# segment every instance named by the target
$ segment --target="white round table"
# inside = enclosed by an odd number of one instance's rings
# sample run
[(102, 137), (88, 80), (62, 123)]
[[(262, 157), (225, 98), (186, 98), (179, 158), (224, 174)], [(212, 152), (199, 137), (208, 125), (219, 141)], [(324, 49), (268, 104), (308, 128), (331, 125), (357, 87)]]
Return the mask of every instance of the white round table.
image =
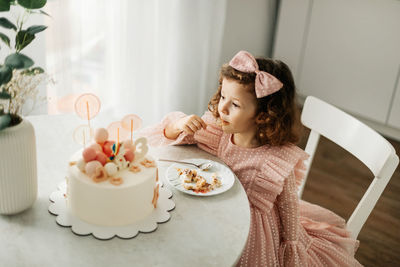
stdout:
[[(19, 214), (11, 216), (0, 215), (0, 258), (1, 266), (94, 266), (99, 267), (138, 266), (232, 266), (237, 262), (246, 243), (250, 225), (250, 211), (246, 193), (237, 178), (233, 187), (225, 193), (210, 197), (197, 197), (182, 193), (171, 187), (176, 208), (170, 212), (171, 218), (168, 222), (158, 225), (157, 231), (150, 233), (141, 233), (134, 238), (125, 240), (117, 237), (106, 241), (99, 240), (91, 236), (77, 236), (68, 228), (57, 225), (55, 221), (56, 217), (48, 213), (49, 196), (65, 176), (69, 158), (80, 147), (72, 141), (72, 133), (76, 126), (87, 123), (74, 115), (42, 115), (28, 117), (35, 129), (37, 143), (38, 181), (39, 187), (37, 200), (32, 208)], [(220, 160), (194, 146), (170, 146), (159, 148), (151, 148), (150, 153), (157, 158), (181, 159), (188, 158), (206, 158), (221, 162)], [(106, 127), (110, 121), (95, 118), (91, 123), (96, 127)], [(169, 163), (158, 162), (161, 177), (167, 187), (164, 176)]]

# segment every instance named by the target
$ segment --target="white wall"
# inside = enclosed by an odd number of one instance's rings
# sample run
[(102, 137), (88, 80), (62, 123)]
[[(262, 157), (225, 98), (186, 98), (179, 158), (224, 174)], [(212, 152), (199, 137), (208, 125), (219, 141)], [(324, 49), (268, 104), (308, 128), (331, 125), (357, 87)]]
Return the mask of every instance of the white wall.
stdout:
[(262, 56), (266, 57), (271, 55), (272, 44), (277, 13), (277, 0), (251, 0), (247, 1), (237, 0), (229, 0), (227, 4), (226, 18), (221, 57), (221, 64), (228, 62), (239, 50), (247, 50), (255, 56)]
[[(226, 16), (222, 44), (221, 54), (217, 72), (224, 63), (228, 63), (233, 56), (240, 50), (245, 50), (251, 53), (255, 56), (266, 57), (270, 57), (272, 53), (273, 38), (275, 29), (275, 24), (277, 13), (278, 0), (250, 0), (246, 1), (238, 0), (228, 0), (225, 15)], [(211, 84), (215, 85), (207, 90), (207, 98), (210, 99), (216, 91), (218, 84), (218, 73), (216, 74), (217, 79)]]

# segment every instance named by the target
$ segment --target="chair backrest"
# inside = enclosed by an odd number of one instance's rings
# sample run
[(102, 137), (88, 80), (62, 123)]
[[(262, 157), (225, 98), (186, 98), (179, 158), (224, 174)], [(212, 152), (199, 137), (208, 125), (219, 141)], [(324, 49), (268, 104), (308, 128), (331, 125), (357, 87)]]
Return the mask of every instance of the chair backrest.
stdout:
[(305, 151), (311, 156), (305, 163), (307, 167), (306, 171), (306, 175), (299, 189), (299, 197), (301, 197), (308, 174), (312, 163), (315, 151), (317, 147), (320, 135), (325, 137), (343, 148), (355, 156), (369, 168), (374, 175), (373, 180), (347, 222), (347, 228), (351, 233), (352, 237), (356, 238), (394, 172), (399, 162), (399, 159), (394, 148), (386, 139), (366, 125), (343, 111), (313, 96), (308, 96), (305, 101), (301, 117), (302, 124), (311, 129)]

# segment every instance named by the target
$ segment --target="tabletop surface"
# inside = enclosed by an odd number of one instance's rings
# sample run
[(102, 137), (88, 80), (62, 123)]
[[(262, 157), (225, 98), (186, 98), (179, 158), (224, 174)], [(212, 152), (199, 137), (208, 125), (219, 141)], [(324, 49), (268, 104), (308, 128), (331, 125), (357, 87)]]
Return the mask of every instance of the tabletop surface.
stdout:
[[(19, 214), (10, 216), (0, 215), (0, 260), (1, 266), (114, 266), (232, 266), (239, 258), (247, 240), (250, 224), (250, 210), (246, 194), (237, 177), (232, 188), (223, 194), (209, 197), (192, 196), (178, 191), (165, 182), (165, 172), (170, 163), (158, 162), (160, 178), (173, 193), (172, 199), (177, 207), (170, 212), (171, 218), (168, 222), (160, 224), (154, 233), (140, 233), (133, 239), (122, 239), (115, 237), (106, 241), (98, 240), (91, 235), (79, 236), (73, 233), (69, 227), (58, 226), (55, 221), (56, 217), (48, 212), (50, 194), (56, 190), (57, 186), (65, 177), (70, 156), (81, 147), (73, 142), (73, 131), (78, 125), (86, 123), (74, 115), (28, 116), (35, 129), (37, 144), (38, 186), (38, 198), (32, 208)], [(159, 148), (151, 148), (150, 153), (156, 158), (183, 159), (188, 158), (206, 158), (221, 162), (219, 159), (193, 146), (170, 146)], [(111, 123), (103, 120), (101, 124), (92, 123), (96, 127), (104, 127)]]

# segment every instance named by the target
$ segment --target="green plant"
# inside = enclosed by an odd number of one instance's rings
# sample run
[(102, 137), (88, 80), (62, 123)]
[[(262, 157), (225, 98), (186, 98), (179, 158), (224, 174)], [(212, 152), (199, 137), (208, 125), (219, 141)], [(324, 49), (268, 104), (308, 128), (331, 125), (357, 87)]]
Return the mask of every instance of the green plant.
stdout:
[[(33, 67), (34, 61), (29, 57), (20, 52), (34, 40), (36, 34), (45, 30), (48, 26), (40, 25), (34, 25), (24, 28), (24, 25), (31, 14), (39, 14), (48, 15), (41, 8), (45, 6), (47, 0), (0, 0), (0, 12), (10, 12), (10, 7), (17, 8), (23, 8), (23, 12), (19, 14), (15, 24), (5, 17), (0, 17), (0, 27), (4, 28), (15, 33), (15, 37), (14, 46), (11, 45), (10, 37), (0, 31), (0, 39), (10, 50), (10, 54), (5, 57), (4, 61), (0, 66), (0, 130), (17, 124), (22, 120), (19, 114), (21, 106), (24, 102), (18, 94), (22, 90), (16, 90), (16, 86), (21, 87), (21, 79), (23, 84), (33, 81), (32, 77), (45, 72), (41, 67)], [(28, 95), (25, 91), (23, 97)], [(2, 104), (2, 102), (7, 104)]]

